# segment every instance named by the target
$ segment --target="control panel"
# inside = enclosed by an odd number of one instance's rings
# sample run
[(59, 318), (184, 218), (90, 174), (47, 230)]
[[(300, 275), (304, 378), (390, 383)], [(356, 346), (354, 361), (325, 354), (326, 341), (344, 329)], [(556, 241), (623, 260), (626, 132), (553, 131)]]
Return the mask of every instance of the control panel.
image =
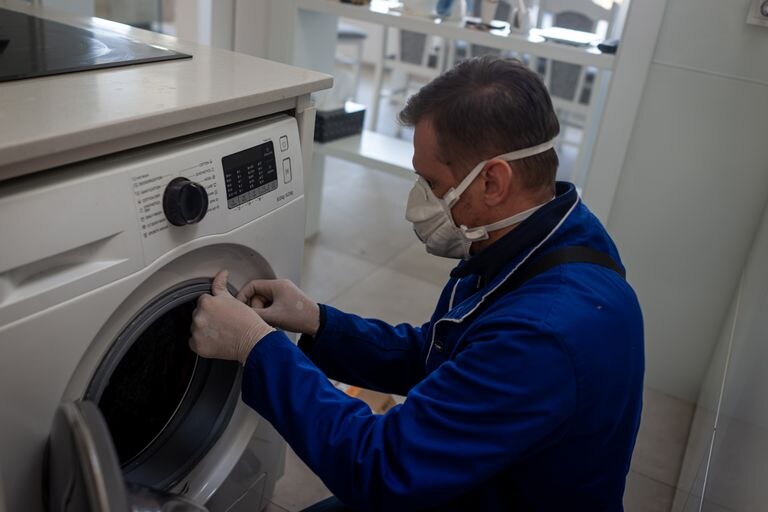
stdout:
[(169, 229), (173, 226), (183, 226), (200, 222), (209, 211), (216, 211), (219, 206), (219, 193), (214, 163), (212, 159), (208, 159), (175, 171), (154, 173), (148, 168), (132, 176), (132, 187), (137, 209), (140, 228), (143, 238), (147, 239)]
[(132, 164), (135, 170), (129, 173), (130, 187), (136, 209), (138, 226), (144, 244), (145, 260), (149, 262), (188, 239), (211, 234), (223, 233), (249, 222), (302, 195), (302, 164), (297, 125), (294, 118), (284, 115), (238, 127), (226, 128), (210, 134), (198, 136), (168, 148), (160, 155), (149, 154), (139, 162)]
[(230, 209), (262, 196), (277, 189), (278, 184), (274, 145), (271, 140), (257, 146), (223, 157), (222, 162), (226, 192), (227, 205)]

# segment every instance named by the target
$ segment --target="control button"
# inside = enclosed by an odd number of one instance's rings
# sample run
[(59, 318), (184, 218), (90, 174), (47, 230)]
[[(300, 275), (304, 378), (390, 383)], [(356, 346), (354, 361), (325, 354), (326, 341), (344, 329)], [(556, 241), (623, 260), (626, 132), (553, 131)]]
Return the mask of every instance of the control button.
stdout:
[(292, 181), (292, 176), (291, 163), (290, 158), (286, 158), (282, 160), (284, 161), (283, 162), (284, 183), (288, 183)]
[(288, 145), (288, 140), (287, 136), (281, 136), (279, 140), (280, 144), (280, 147), (281, 151), (287, 151), (289, 146)]
[(206, 189), (201, 185), (186, 178), (181, 177), (171, 180), (165, 190), (163, 198), (163, 210), (169, 222), (174, 225), (181, 226), (192, 224), (199, 222), (204, 218), (208, 208), (208, 195)]

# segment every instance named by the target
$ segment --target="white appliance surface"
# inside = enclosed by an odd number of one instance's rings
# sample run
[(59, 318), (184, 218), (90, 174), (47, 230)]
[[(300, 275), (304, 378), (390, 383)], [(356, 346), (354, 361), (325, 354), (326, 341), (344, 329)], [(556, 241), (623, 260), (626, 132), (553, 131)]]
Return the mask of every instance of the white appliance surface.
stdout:
[[(4, 183), (0, 195), (0, 456), (8, 510), (42, 511), (43, 455), (55, 411), (62, 401), (81, 400), (120, 333), (155, 299), (171, 288), (192, 279), (209, 278), (222, 268), (230, 269), (230, 284), (237, 289), (254, 277), (284, 277), (299, 281), (303, 253), (304, 209), (302, 158), (296, 121), (290, 116), (280, 115), (138, 149)], [(230, 420), (215, 443), (184, 478), (169, 489), (213, 510), (223, 510), (249, 492), (256, 511), (282, 471), (283, 443), (272, 429), (238, 399)], [(201, 185), (208, 195), (208, 209), (200, 222), (177, 227), (169, 222), (163, 204), (167, 184), (181, 176)], [(246, 451), (262, 459), (258, 468), (253, 468), (253, 459), (241, 463)]]

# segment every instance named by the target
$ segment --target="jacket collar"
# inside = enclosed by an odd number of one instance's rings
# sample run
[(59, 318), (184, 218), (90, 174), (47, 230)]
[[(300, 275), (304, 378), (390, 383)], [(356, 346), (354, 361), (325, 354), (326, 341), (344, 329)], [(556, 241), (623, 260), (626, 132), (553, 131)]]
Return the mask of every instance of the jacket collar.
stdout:
[(478, 289), (489, 283), (513, 260), (517, 258), (540, 241), (557, 226), (563, 217), (578, 199), (578, 194), (574, 185), (567, 182), (557, 182), (555, 198), (543, 206), (527, 219), (492, 245), (470, 259), (458, 265), (451, 273), (451, 277), (459, 279), (471, 275), (479, 275)]

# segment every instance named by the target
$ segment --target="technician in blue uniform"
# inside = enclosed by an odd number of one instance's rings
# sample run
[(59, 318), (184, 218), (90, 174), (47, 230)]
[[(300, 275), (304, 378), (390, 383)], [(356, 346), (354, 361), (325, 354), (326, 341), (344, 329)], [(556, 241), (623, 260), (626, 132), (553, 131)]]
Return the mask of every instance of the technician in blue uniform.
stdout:
[[(552, 143), (560, 128), (548, 94), (540, 78), (516, 61), (484, 58), (465, 61), (433, 81), (409, 100), (399, 119), (415, 128), (413, 165), (419, 177), (408, 199), (406, 216), (429, 253), (462, 260), (451, 273), (430, 320), (421, 326), (393, 325), (374, 319), (365, 319), (314, 302), (287, 280), (252, 281), (234, 298), (226, 290), (226, 271), (216, 275), (212, 296), (202, 296), (193, 320), (191, 347), (202, 356), (238, 360), (245, 366), (242, 399), (275, 426), (303, 461), (321, 478), (337, 498), (353, 510), (622, 511), (622, 497), (641, 414), (644, 363), (642, 318), (636, 296), (624, 278), (617, 249), (605, 229), (581, 201), (573, 184), (555, 181), (558, 160)], [(373, 415), (364, 403), (333, 388), (328, 377), (350, 384), (407, 396), (406, 402), (383, 415)], [(304, 334), (298, 348), (277, 328)]]

